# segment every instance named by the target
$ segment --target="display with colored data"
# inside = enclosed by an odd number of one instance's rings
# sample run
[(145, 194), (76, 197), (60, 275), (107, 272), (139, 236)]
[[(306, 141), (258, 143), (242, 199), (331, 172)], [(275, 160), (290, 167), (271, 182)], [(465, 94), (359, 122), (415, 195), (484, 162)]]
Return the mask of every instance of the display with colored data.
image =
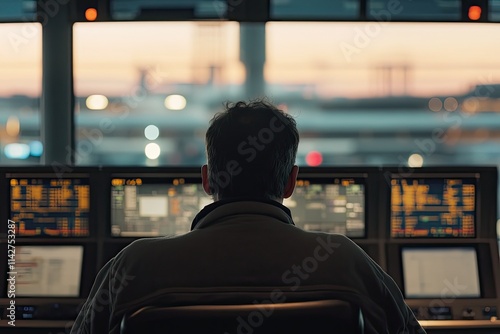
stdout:
[(16, 247), (16, 295), (33, 297), (37, 296), (56, 297), (79, 297), (83, 257), (84, 250), (82, 245), (60, 246), (45, 246), (20, 246)]
[(402, 249), (402, 261), (404, 285), (404, 293), (406, 298), (432, 298), (436, 297), (463, 298), (472, 298), (481, 296), (478, 265), (476, 249), (472, 247), (439, 247), (427, 248), (407, 247)]
[(173, 235), (179, 235), (189, 232), (193, 220), (198, 212), (213, 201), (204, 191), (199, 178), (177, 178), (173, 179), (155, 178), (120, 178), (116, 177), (112, 179), (111, 200), (111, 235), (122, 237), (149, 237)]
[(474, 237), (476, 220), (476, 178), (456, 178), (452, 177), (432, 178), (428, 177), (424, 178), (414, 178), (392, 178), (391, 183), (391, 237), (398, 238), (435, 238)]
[(23, 237), (84, 237), (89, 235), (89, 217), (90, 187), (88, 178), (15, 178), (10, 178), (10, 219), (16, 222), (16, 235)]
[(350, 237), (365, 237), (365, 188), (364, 179), (358, 178), (309, 178), (307, 179), (298, 179), (294, 194), (289, 198), (284, 200), (283, 204), (291, 210), (293, 219), (296, 225), (308, 231), (318, 231), (343, 234)]

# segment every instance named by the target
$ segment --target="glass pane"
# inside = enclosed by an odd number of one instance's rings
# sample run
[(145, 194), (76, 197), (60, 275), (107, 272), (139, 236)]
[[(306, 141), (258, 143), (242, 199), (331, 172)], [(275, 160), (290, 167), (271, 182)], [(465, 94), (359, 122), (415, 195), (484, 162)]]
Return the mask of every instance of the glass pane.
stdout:
[[(500, 116), (500, 59), (496, 56), (500, 51), (500, 44), (491, 42), (491, 37), (500, 34), (500, 26), (493, 24), (441, 23), (426, 24), (410, 23), (396, 23), (380, 26), (370, 23), (269, 23), (266, 27), (266, 55), (265, 75), (268, 94), (276, 101), (284, 104), (290, 113), (296, 115), (301, 134), (298, 163), (303, 164), (346, 165), (399, 165), (403, 166), (438, 165), (500, 165)], [(321, 153), (323, 159), (315, 159), (317, 150)]]
[(367, 17), (374, 20), (384, 22), (395, 20), (433, 21), (461, 21), (461, 0), (420, 0), (416, 1), (412, 0), (367, 0)]
[(204, 136), (208, 121), (223, 101), (266, 95), (296, 117), (302, 138), (297, 161), (302, 165), (418, 165), (499, 164), (500, 94), (500, 45), (490, 42), (490, 37), (500, 33), (500, 26), (492, 24), (442, 23), (429, 24), (399, 23), (376, 26), (372, 23), (276, 23), (239, 25), (233, 22), (197, 23), (193, 22), (155, 23), (80, 23), (74, 27), (75, 89), (77, 98), (78, 164), (139, 164), (196, 165), (204, 162)]
[(271, 0), (270, 7), (270, 15), (271, 19), (297, 19), (310, 20), (333, 19), (356, 20), (359, 16), (360, 7), (359, 0), (310, 0), (306, 2), (302, 0)]
[(496, 22), (500, 22), (500, 0), (489, 0), (489, 20), (492, 21)]
[(41, 91), (42, 65), (42, 38), (41, 25), (37, 23), (17, 23), (7, 24), (0, 24), (0, 39), (3, 46), (0, 51), (0, 165), (34, 164), (39, 163), (43, 148), (40, 138), (40, 115), (39, 108)]
[(226, 0), (110, 0), (111, 15), (114, 20), (158, 20), (162, 19), (166, 20), (170, 19), (177, 20), (182, 19), (205, 18), (226, 18), (227, 4)]
[(34, 21), (36, 17), (36, 0), (0, 0), (0, 21)]
[(75, 92), (76, 98), (77, 164), (184, 165), (197, 165), (205, 161), (204, 146), (204, 137), (208, 122), (216, 110), (221, 108), (223, 100), (240, 98), (245, 71), (239, 59), (239, 31), (237, 22), (212, 22), (198, 23), (192, 22), (116, 23), (79, 23), (74, 26), (74, 58)]

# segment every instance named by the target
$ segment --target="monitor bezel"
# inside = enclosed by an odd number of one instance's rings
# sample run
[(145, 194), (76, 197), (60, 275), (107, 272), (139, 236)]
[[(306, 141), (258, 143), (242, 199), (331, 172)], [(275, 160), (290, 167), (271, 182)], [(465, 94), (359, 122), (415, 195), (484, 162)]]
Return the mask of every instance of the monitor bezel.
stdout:
[[(359, 178), (364, 180), (365, 192), (365, 228), (363, 237), (352, 237), (356, 240), (371, 239), (376, 239), (379, 233), (377, 228), (376, 221), (379, 214), (376, 205), (378, 197), (375, 190), (379, 187), (377, 175), (381, 170), (377, 167), (299, 167), (298, 179), (309, 178)], [(105, 187), (101, 188), (108, 196), (106, 215), (105, 217), (107, 221), (105, 234), (107, 238), (132, 241), (139, 237), (123, 237), (111, 235), (111, 180), (114, 178), (153, 178), (157, 177), (164, 178), (198, 178), (201, 185), (201, 167), (121, 167), (102, 167), (106, 181)]]
[(404, 178), (417, 174), (443, 174), (447, 175), (468, 174), (476, 174), (480, 176), (477, 181), (476, 198), (476, 209), (480, 216), (476, 221), (475, 232), (475, 237), (463, 238), (395, 238), (391, 237), (391, 204), (390, 200), (380, 206), (380, 214), (379, 218), (381, 222), (385, 222), (385, 224), (381, 224), (381, 229), (384, 239), (408, 241), (413, 240), (465, 240), (491, 238), (491, 236), (496, 234), (495, 223), (497, 219), (498, 173), (496, 166), (451, 166), (447, 167), (443, 166), (438, 166), (415, 168), (411, 168), (404, 166), (390, 166), (381, 168), (381, 186), (378, 195), (381, 198), (391, 198), (391, 177), (394, 175)]
[(41, 179), (77, 179), (86, 180), (89, 186), (89, 190), (88, 229), (88, 234), (79, 236), (73, 235), (64, 236), (62, 235), (53, 236), (47, 235), (37, 235), (33, 236), (25, 235), (16, 235), (17, 238), (38, 239), (60, 239), (58, 238), (69, 239), (71, 238), (80, 239), (90, 238), (96, 235), (91, 223), (93, 218), (93, 190), (91, 173), (83, 171), (77, 171), (70, 173), (58, 174), (54, 173), (36, 172), (32, 173), (28, 172), (9, 172), (5, 173), (5, 177), (7, 189), (6, 193), (8, 206), (6, 211), (10, 220), (12, 217), (12, 205), (10, 180), (18, 178)]
[[(478, 299), (483, 298), (483, 285), (481, 281), (481, 278), (478, 251), (475, 245), (465, 245), (450, 244), (446, 245), (402, 245), (399, 250), (400, 260), (400, 264), (402, 280), (401, 285), (401, 291), (406, 299), (427, 299), (444, 298), (448, 299), (452, 298), (461, 299)], [(410, 296), (408, 296), (406, 289), (404, 266), (403, 253), (406, 250), (425, 250), (429, 251), (450, 250), (474, 250), (474, 254), (476, 262), (477, 269), (476, 274), (479, 287), (479, 296), (465, 296), (461, 297), (457, 296), (441, 295)]]
[[(402, 248), (406, 247), (425, 248), (441, 247), (442, 248), (461, 248), (459, 247), (475, 248), (476, 252), (479, 278), (480, 292), (480, 297), (472, 298), (468, 297), (462, 298), (455, 298), (460, 300), (467, 299), (473, 299), (475, 300), (497, 298), (496, 291), (497, 284), (494, 277), (494, 269), (491, 265), (492, 261), (491, 244), (487, 241), (476, 242), (472, 240), (465, 240), (461, 239), (454, 241), (447, 239), (430, 240), (423, 243), (421, 239), (416, 239), (402, 240), (400, 239), (395, 241), (391, 241), (386, 244), (385, 249), (387, 260), (387, 272), (397, 284), (404, 295), (404, 282), (402, 262)], [(440, 297), (429, 298), (405, 298), (409, 300), (439, 300)]]
[[(62, 242), (53, 243), (41, 242), (39, 240), (35, 240), (32, 242), (26, 242), (21, 244), (17, 244), (17, 247), (82, 247), (81, 270), (79, 280), (78, 295), (30, 295), (28, 294), (20, 295), (16, 292), (16, 298), (54, 298), (66, 300), (85, 298), (90, 291), (96, 273), (95, 268), (95, 256), (96, 254), (95, 247), (90, 247), (89, 243), (71, 243), (63, 239)], [(1, 265), (1, 268), (5, 268), (5, 281), (8, 277), (8, 262), (6, 261), (0, 261)], [(0, 294), (0, 298), (8, 298), (6, 287)]]
[(33, 248), (60, 248), (60, 252), (66, 250), (70, 248), (77, 248), (81, 249), (81, 258), (77, 259), (80, 261), (80, 275), (78, 283), (78, 291), (76, 295), (59, 295), (43, 294), (37, 295), (23, 294), (21, 295), (17, 289), (16, 296), (26, 298), (77, 298), (81, 296), (82, 285), (82, 281), (84, 277), (84, 272), (83, 267), (85, 255), (85, 246), (76, 244), (66, 245), (56, 245), (52, 244), (38, 245), (29, 245), (23, 244), (25, 245), (19, 245), (17, 249), (26, 247)]
[(128, 236), (116, 235), (112, 233), (113, 223), (113, 201), (112, 192), (113, 188), (112, 181), (115, 179), (135, 179), (140, 178), (148, 181), (142, 184), (156, 184), (160, 185), (162, 184), (166, 185), (173, 184), (173, 180), (182, 178), (189, 181), (184, 184), (197, 184), (201, 185), (201, 175), (192, 173), (183, 174), (171, 173), (159, 173), (155, 172), (149, 173), (139, 172), (141, 173), (114, 173), (110, 174), (109, 183), (109, 191), (107, 192), (109, 201), (108, 221), (109, 223), (107, 227), (107, 236), (111, 238), (124, 239), (129, 239), (133, 240), (141, 238), (161, 237), (162, 235), (155, 236), (141, 235)]
[(307, 180), (311, 181), (315, 179), (320, 180), (319, 184), (330, 184), (323, 181), (337, 179), (354, 179), (364, 186), (364, 227), (362, 236), (350, 236), (346, 234), (346, 236), (352, 239), (359, 240), (368, 238), (369, 227), (368, 220), (370, 216), (369, 212), (371, 201), (368, 196), (371, 186), (368, 180), (369, 176), (368, 172), (357, 171), (347, 172), (329, 168), (328, 169), (322, 168), (300, 168), (297, 180)]
[[(456, 173), (422, 172), (417, 171), (409, 176), (404, 176), (400, 174), (396, 174), (392, 173), (389, 183), (388, 210), (388, 220), (389, 238), (394, 239), (472, 239), (477, 237), (478, 233), (478, 222), (481, 220), (480, 199), (479, 185), (480, 173)], [(472, 236), (398, 236), (392, 235), (392, 192), (391, 181), (394, 179), (445, 179), (443, 178), (471, 179), (475, 179), (475, 201), (474, 206), (475, 210), (474, 221), (474, 232)]]
[(382, 226), (380, 216), (383, 212), (378, 205), (380, 198), (381, 180), (380, 178), (381, 168), (374, 166), (366, 166), (362, 167), (358, 166), (346, 167), (339, 166), (339, 167), (299, 167), (298, 178), (309, 177), (307, 178), (324, 177), (342, 177), (346, 178), (353, 177), (362, 177), (365, 181), (365, 230), (364, 237), (352, 238), (372, 256), (375, 258), (380, 258), (380, 251), (377, 246), (369, 243), (378, 243), (383, 237), (380, 227)]

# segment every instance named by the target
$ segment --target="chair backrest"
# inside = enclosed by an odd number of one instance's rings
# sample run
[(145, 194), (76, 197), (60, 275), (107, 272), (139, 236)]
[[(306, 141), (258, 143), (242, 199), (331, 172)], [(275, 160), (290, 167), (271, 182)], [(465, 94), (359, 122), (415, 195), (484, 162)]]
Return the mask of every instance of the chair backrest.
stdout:
[(364, 333), (364, 321), (361, 309), (357, 306), (347, 301), (335, 299), (299, 301), (276, 303), (263, 303), (257, 302), (240, 304), (236, 303), (211, 305), (204, 303), (200, 305), (160, 306), (146, 306), (124, 315), (121, 324), (121, 334), (170, 333), (168, 334), (193, 333), (200, 334), (204, 333), (231, 334), (265, 334), (269, 333), (306, 334), (320, 333), (353, 334)]

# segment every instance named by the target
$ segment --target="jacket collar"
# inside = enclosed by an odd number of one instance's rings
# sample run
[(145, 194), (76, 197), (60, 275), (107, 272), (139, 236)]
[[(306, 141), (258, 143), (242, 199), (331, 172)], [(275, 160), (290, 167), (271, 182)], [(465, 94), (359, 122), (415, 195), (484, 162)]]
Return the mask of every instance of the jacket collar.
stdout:
[(216, 221), (225, 216), (241, 214), (259, 214), (273, 217), (285, 223), (294, 225), (291, 215), (291, 211), (286, 207), (277, 201), (261, 198), (245, 198), (234, 198), (219, 200), (206, 206), (197, 214), (192, 223), (191, 230), (201, 228), (216, 222)]

